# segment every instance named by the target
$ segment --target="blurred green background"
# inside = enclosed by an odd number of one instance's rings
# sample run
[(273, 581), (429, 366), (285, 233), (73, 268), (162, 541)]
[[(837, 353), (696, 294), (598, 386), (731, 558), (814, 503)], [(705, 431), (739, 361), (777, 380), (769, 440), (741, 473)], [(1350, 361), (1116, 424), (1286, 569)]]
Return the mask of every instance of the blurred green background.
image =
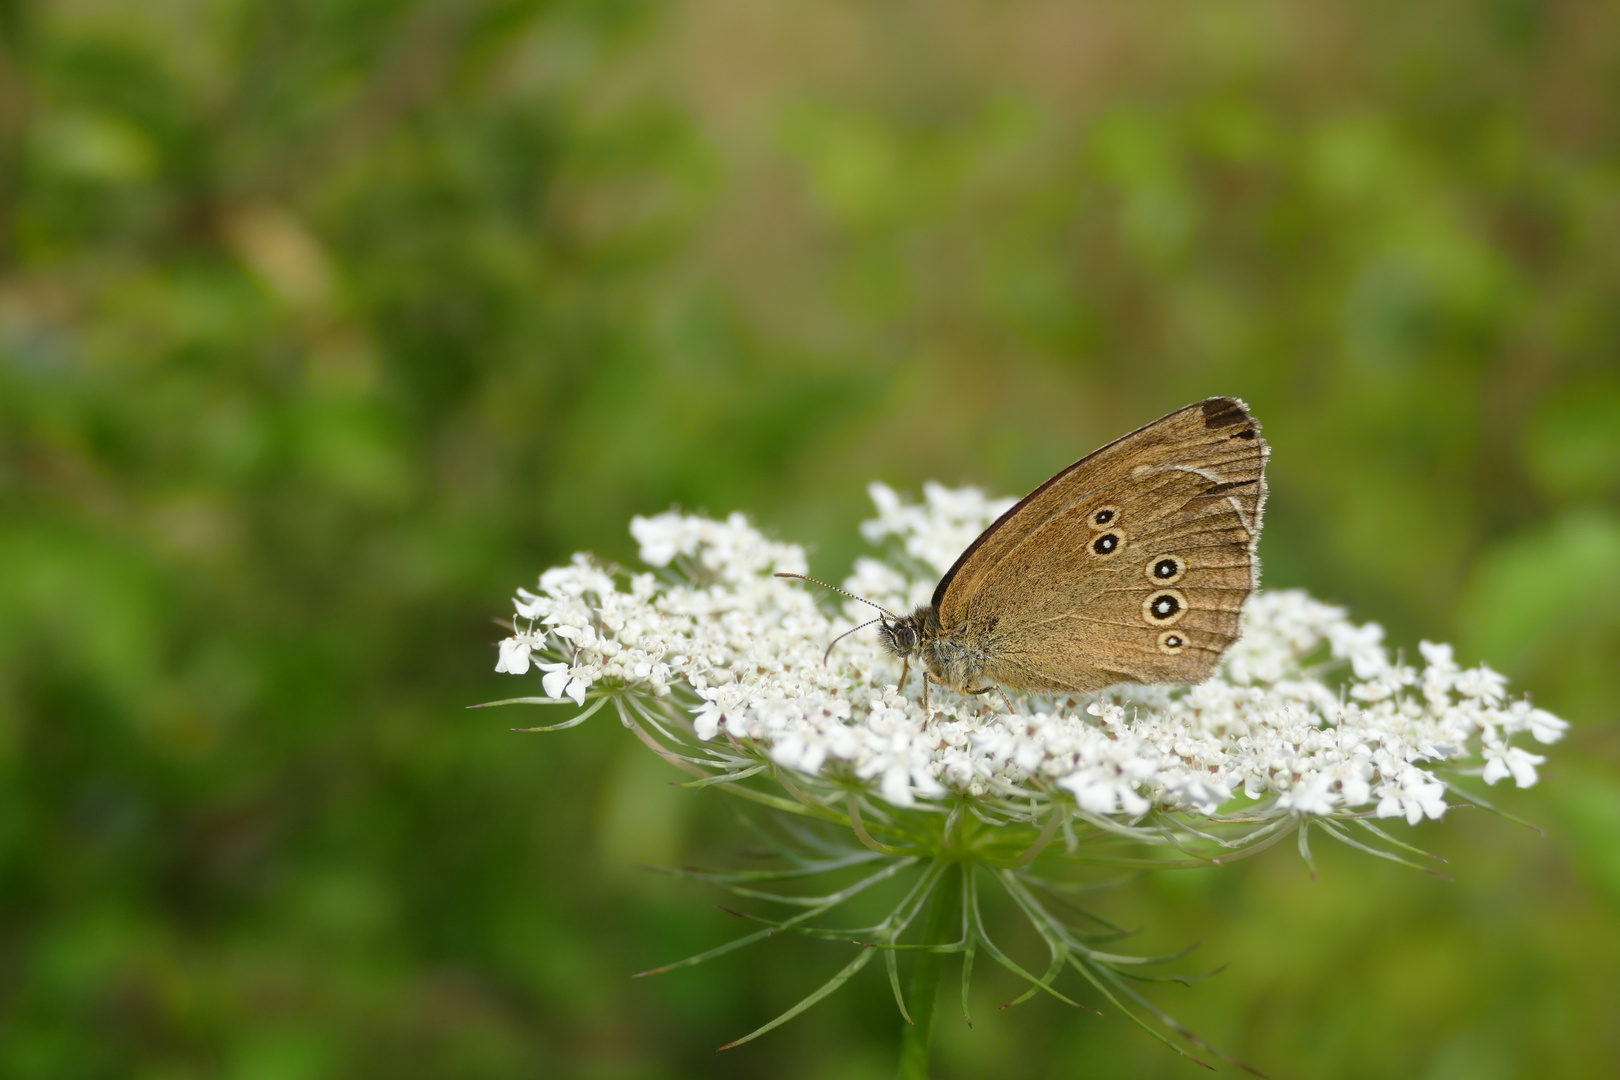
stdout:
[[(491, 670), (511, 590), (581, 547), (629, 560), (628, 517), (669, 507), (749, 512), (837, 577), (856, 553), (868, 479), (914, 490), (928, 477), (1021, 493), (1094, 446), (1204, 394), (1245, 396), (1274, 444), (1266, 584), (1303, 587), (1385, 624), (1395, 645), (1451, 639), (1576, 725), (1532, 791), (1495, 793), (1549, 835), (1466, 810), (1410, 834), (1451, 859), (1451, 884), (1349, 852), (1321, 851), (1318, 880), (1282, 848), (1235, 868), (1138, 881), (1103, 902), (1152, 948), (1203, 941), (1197, 961), (1225, 973), (1157, 1000), (1228, 1050), (1276, 1076), (1470, 1078), (1611, 1076), (1620, 1058), (1620, 72), (1620, 11), (1597, 1), (1233, 2), (618, 0), (3, 0), (0, 4), (0, 1077), (272, 1080), (337, 1077), (882, 1077), (892, 1073), (899, 1023), (877, 972), (757, 1044), (713, 1054), (835, 971), (848, 947), (785, 939), (656, 981), (626, 977), (736, 933), (716, 891), (635, 870), (636, 862), (726, 861), (738, 843), (723, 797), (667, 786), (676, 775), (605, 718), (557, 737), (509, 734), (529, 714), (462, 711), (517, 686)], [(997, 1013), (1012, 987), (987, 971), (975, 1029), (941, 1017), (938, 1076), (1184, 1076), (1198, 1072), (1128, 1027), (1042, 1000)]]

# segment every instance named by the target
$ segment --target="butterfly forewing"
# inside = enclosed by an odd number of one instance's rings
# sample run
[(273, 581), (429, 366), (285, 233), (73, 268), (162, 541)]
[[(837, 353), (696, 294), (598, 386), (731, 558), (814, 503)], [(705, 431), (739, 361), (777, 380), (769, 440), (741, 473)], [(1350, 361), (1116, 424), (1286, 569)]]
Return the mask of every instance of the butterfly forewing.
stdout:
[(1118, 682), (1187, 682), (1205, 679), (1238, 632), (1241, 607), (1256, 581), (1255, 547), (1265, 498), (1264, 468), (1268, 449), (1245, 405), (1232, 398), (1216, 398), (1181, 409), (1103, 448), (1060, 473), (1004, 515), (969, 548), (942, 581), (934, 597), (945, 630), (984, 654), (986, 679), (1012, 687), (1040, 691), (1091, 691)]

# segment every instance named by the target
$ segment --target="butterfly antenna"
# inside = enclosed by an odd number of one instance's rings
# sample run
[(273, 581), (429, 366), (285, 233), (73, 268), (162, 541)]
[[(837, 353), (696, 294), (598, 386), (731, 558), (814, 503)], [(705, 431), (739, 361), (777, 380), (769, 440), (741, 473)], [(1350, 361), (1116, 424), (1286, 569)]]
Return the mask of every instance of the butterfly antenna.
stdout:
[(883, 620), (879, 617), (859, 625), (835, 637), (829, 645), (824, 653), (823, 663), (825, 667), (829, 660), (831, 652), (837, 642), (861, 629)]
[(868, 605), (884, 613), (888, 618), (897, 620), (901, 618), (878, 604), (840, 588), (804, 575), (788, 573), (775, 573), (775, 577), (803, 580), (823, 587), (857, 601)]

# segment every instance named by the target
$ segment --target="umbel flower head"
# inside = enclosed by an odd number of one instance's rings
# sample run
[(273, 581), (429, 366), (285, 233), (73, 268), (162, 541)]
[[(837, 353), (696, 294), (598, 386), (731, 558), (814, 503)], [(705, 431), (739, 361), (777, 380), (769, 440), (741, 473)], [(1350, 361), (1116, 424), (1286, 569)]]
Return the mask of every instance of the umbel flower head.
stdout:
[[(871, 629), (851, 633), (871, 614), (854, 601), (834, 606), (813, 587), (772, 575), (806, 573), (803, 548), (766, 538), (739, 513), (722, 521), (672, 512), (630, 522), (647, 572), (626, 572), (583, 555), (541, 574), (538, 591), (517, 590), (513, 635), (500, 643), (497, 670), (522, 676), (537, 668), (542, 695), (510, 700), (584, 707), (554, 730), (580, 724), (605, 706), (652, 748), (696, 777), (756, 803), (843, 827), (860, 846), (792, 854), (781, 880), (860, 865), (873, 872), (827, 897), (778, 896), (801, 914), (686, 962), (695, 962), (786, 928), (872, 944), (824, 988), (749, 1039), (813, 1003), (882, 951), (904, 1015), (895, 958), (900, 935), (930, 901), (960, 903), (959, 924), (920, 944), (925, 958), (981, 948), (1045, 993), (1069, 966), (1140, 1023), (1143, 1011), (1191, 1039), (1129, 985), (1140, 959), (1099, 952), (1094, 939), (1051, 915), (1036, 893), (1061, 887), (1045, 869), (1072, 862), (1172, 867), (1227, 861), (1294, 833), (1307, 861), (1312, 830), (1397, 862), (1414, 850), (1378, 826), (1378, 818), (1439, 819), (1453, 800), (1486, 805), (1454, 787), (1459, 776), (1530, 786), (1545, 759), (1526, 746), (1557, 741), (1564, 721), (1506, 693), (1506, 678), (1484, 666), (1462, 668), (1448, 645), (1420, 643), (1418, 665), (1386, 651), (1382, 629), (1298, 591), (1259, 592), (1245, 605), (1243, 632), (1211, 679), (1191, 687), (1120, 686), (1085, 697), (1013, 696), (1012, 704), (936, 691), (929, 714)], [(923, 603), (957, 555), (1013, 501), (931, 484), (918, 504), (875, 482), (869, 489), (878, 514), (860, 529), (887, 557), (858, 559), (843, 587), (895, 612)], [(978, 914), (977, 891), (984, 875), (1004, 888), (1048, 943), (1051, 970), (1029, 974), (992, 944)], [(809, 925), (845, 898), (908, 870), (918, 879), (883, 925), (839, 932)], [(706, 875), (758, 898), (759, 871), (745, 876)]]

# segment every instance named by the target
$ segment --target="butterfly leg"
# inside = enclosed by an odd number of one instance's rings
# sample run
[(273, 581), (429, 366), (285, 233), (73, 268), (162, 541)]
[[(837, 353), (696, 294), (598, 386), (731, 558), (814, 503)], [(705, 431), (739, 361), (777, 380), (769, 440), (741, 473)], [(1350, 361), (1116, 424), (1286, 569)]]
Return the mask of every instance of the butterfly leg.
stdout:
[(902, 676), (896, 691), (903, 694), (909, 675), (909, 658), (906, 658), (903, 662)]
[(976, 696), (986, 694), (994, 690), (1001, 696), (1008, 709), (1009, 713), (1014, 711), (1013, 706), (1009, 698), (998, 684), (993, 683), (975, 690), (968, 690), (967, 693)]

